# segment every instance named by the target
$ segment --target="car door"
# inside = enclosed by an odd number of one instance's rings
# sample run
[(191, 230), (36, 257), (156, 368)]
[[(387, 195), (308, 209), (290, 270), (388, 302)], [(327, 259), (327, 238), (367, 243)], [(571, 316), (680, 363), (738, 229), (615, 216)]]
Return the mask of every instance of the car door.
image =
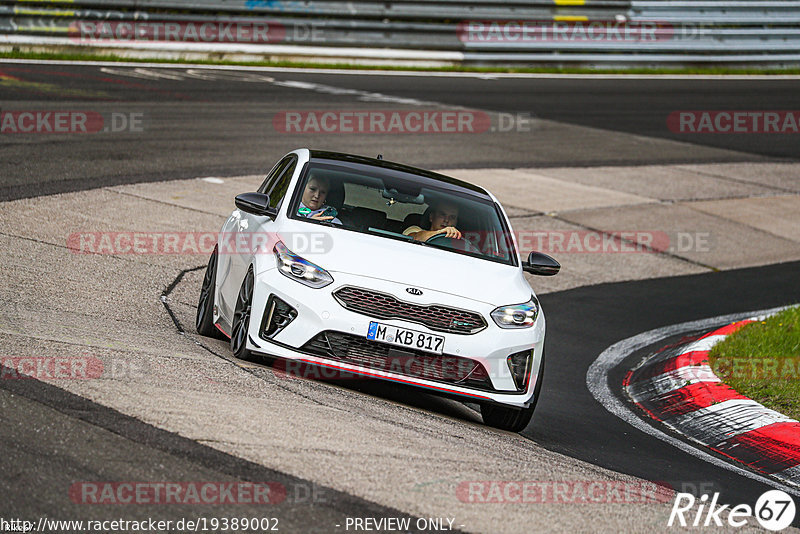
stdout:
[[(220, 236), (220, 247), (218, 277), (220, 293), (219, 306), (225, 322), (230, 326), (237, 296), (247, 270), (252, 263), (254, 251), (252, 244), (263, 241), (267, 235), (274, 231), (273, 227), (275, 223), (269, 217), (252, 215), (236, 208), (223, 226)], [(282, 200), (297, 164), (298, 156), (291, 154), (281, 160), (267, 176), (257, 191), (270, 195), (269, 207), (277, 207)]]

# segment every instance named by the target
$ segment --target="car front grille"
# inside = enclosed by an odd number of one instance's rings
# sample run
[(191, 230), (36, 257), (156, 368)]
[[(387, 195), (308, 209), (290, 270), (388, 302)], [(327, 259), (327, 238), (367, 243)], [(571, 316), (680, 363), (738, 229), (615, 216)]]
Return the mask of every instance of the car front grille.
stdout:
[(307, 353), (353, 365), (411, 377), (463, 386), (486, 391), (495, 391), (486, 369), (481, 362), (468, 358), (446, 354), (438, 355), (403, 347), (394, 347), (388, 344), (370, 341), (360, 336), (332, 331), (324, 331), (307, 342), (300, 350)]
[(486, 328), (487, 324), (482, 315), (476, 312), (468, 311), (440, 305), (423, 305), (402, 301), (391, 295), (370, 290), (349, 286), (344, 286), (332, 294), (342, 306), (349, 310), (380, 319), (400, 319), (424, 325), (432, 330), (460, 334), (474, 334)]

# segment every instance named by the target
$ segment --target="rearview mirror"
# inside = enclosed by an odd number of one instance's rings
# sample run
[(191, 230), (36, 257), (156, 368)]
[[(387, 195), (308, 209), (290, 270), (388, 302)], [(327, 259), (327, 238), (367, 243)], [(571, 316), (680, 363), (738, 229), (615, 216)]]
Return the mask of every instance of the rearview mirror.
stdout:
[(401, 192), (396, 189), (388, 189), (384, 188), (381, 193), (383, 198), (402, 203), (413, 204), (423, 204), (425, 200), (424, 196), (420, 193), (411, 193)]
[(235, 204), (238, 209), (253, 215), (262, 216), (266, 216), (274, 220), (277, 216), (277, 209), (269, 207), (269, 196), (263, 193), (249, 192), (235, 196)]
[(524, 271), (534, 275), (547, 276), (551, 276), (557, 274), (560, 270), (561, 264), (550, 256), (539, 252), (533, 251), (529, 255), (526, 261), (521, 264)]

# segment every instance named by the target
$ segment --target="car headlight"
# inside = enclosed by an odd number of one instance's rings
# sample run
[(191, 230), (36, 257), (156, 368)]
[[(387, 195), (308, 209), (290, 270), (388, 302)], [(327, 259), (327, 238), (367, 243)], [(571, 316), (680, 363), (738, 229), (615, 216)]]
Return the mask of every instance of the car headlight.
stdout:
[(279, 272), (285, 276), (310, 287), (315, 288), (321, 288), (333, 283), (333, 278), (327, 271), (290, 251), (280, 240), (273, 248), (276, 258)]
[(539, 302), (533, 295), (530, 300), (523, 304), (504, 306), (499, 307), (492, 312), (491, 315), (496, 324), (502, 328), (527, 328), (533, 326), (539, 313)]

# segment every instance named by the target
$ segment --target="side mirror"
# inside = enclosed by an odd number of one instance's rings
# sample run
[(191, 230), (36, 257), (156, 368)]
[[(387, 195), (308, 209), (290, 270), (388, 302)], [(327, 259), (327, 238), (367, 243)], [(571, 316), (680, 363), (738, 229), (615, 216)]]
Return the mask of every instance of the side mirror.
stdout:
[(253, 215), (262, 216), (266, 216), (274, 220), (277, 216), (277, 209), (269, 207), (269, 196), (263, 193), (249, 192), (235, 196), (235, 204), (238, 209)]
[(534, 275), (547, 276), (552, 276), (556, 274), (560, 271), (561, 265), (555, 259), (548, 255), (538, 252), (532, 251), (529, 255), (527, 260), (522, 263), (523, 270)]

